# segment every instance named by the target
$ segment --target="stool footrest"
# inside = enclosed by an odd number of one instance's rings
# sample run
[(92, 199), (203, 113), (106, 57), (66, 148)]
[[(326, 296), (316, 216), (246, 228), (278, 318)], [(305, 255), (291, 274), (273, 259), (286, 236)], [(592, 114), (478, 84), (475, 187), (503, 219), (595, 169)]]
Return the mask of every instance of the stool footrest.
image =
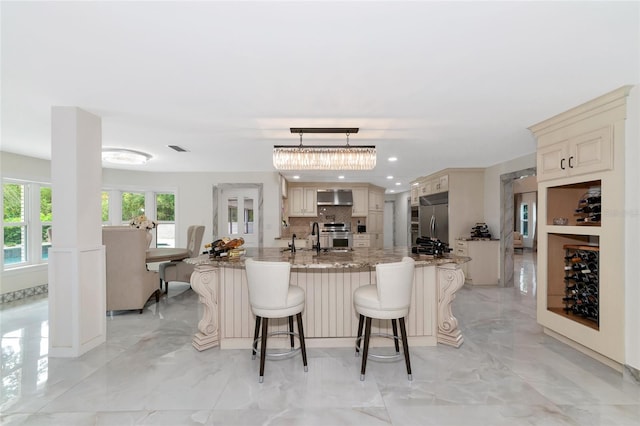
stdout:
[[(397, 361), (404, 358), (403, 353), (399, 352), (395, 354), (391, 355), (386, 355), (371, 353), (370, 347), (367, 359), (374, 360)], [(374, 337), (381, 337), (400, 341), (400, 337), (385, 333), (371, 333), (370, 336)], [(364, 337), (363, 335), (356, 337), (356, 356), (360, 355), (359, 354), (360, 342)]]
[[(267, 350), (264, 358), (271, 359), (278, 359), (287, 358), (293, 356), (301, 351), (301, 346), (297, 346), (299, 347), (289, 349), (283, 352), (276, 352)], [(268, 336), (283, 335), (290, 335), (300, 339), (300, 337), (298, 333), (291, 332), (287, 331), (274, 331), (268, 333)], [(256, 348), (253, 352), (252, 358), (255, 359), (256, 356), (260, 356), (261, 352), (261, 348)], [(259, 337), (253, 341), (255, 345), (261, 341), (261, 337)]]

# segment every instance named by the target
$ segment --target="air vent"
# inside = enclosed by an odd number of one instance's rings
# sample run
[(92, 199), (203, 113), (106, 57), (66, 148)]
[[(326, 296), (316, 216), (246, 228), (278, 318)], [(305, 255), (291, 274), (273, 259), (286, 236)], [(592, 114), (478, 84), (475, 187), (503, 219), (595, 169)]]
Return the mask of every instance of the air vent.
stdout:
[(188, 150), (179, 146), (175, 145), (168, 145), (168, 147), (178, 152), (188, 152)]

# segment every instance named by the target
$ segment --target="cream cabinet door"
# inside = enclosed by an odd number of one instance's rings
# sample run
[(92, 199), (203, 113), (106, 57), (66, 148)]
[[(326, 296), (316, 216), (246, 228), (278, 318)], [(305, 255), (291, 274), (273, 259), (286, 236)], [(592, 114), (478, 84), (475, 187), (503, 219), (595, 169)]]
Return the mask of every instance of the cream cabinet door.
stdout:
[(563, 141), (539, 149), (537, 153), (537, 171), (538, 181), (560, 178), (568, 175), (568, 169), (567, 158), (569, 157), (568, 152), (568, 141)]
[(571, 174), (581, 174), (613, 169), (613, 148), (611, 131), (611, 127), (605, 127), (595, 131), (584, 134), (574, 138), (570, 139), (570, 154), (568, 164)]
[(368, 188), (353, 188), (352, 191), (353, 199), (352, 216), (365, 217), (368, 213)]
[(429, 181), (425, 181), (420, 183), (418, 187), (418, 190), (419, 196), (430, 195), (432, 192), (432, 182), (430, 179)]
[(412, 185), (411, 190), (411, 206), (418, 206), (419, 204), (419, 189), (417, 185)]
[(384, 195), (382, 192), (374, 191), (369, 191), (369, 210), (374, 210), (379, 211), (383, 210), (384, 206)]
[(317, 189), (309, 187), (291, 187), (289, 190), (289, 216), (296, 217), (313, 217), (317, 216)]

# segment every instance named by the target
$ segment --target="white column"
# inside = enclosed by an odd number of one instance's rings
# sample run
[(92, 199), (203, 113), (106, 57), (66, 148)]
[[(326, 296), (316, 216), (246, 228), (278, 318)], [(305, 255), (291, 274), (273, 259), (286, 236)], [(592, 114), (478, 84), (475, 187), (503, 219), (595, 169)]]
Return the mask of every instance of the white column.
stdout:
[(106, 341), (106, 303), (105, 254), (101, 238), (101, 195), (102, 177), (101, 154), (101, 118), (75, 107), (52, 107), (52, 159), (51, 163), (53, 232), (55, 236), (53, 245), (49, 252), (49, 333), (50, 357), (77, 357)]

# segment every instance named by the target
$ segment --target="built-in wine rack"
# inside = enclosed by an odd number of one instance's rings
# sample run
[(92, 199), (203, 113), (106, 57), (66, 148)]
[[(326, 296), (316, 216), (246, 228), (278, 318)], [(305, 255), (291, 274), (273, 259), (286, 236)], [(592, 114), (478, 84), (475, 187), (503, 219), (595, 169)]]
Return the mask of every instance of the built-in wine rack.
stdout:
[(564, 311), (568, 314), (577, 315), (595, 323), (599, 325), (599, 247), (587, 245), (564, 245), (565, 255), (564, 269), (565, 271), (565, 296), (563, 297)]
[(600, 188), (596, 189), (593, 189), (586, 193), (580, 198), (575, 214), (577, 216), (576, 221), (578, 225), (599, 225), (601, 221), (601, 199)]

